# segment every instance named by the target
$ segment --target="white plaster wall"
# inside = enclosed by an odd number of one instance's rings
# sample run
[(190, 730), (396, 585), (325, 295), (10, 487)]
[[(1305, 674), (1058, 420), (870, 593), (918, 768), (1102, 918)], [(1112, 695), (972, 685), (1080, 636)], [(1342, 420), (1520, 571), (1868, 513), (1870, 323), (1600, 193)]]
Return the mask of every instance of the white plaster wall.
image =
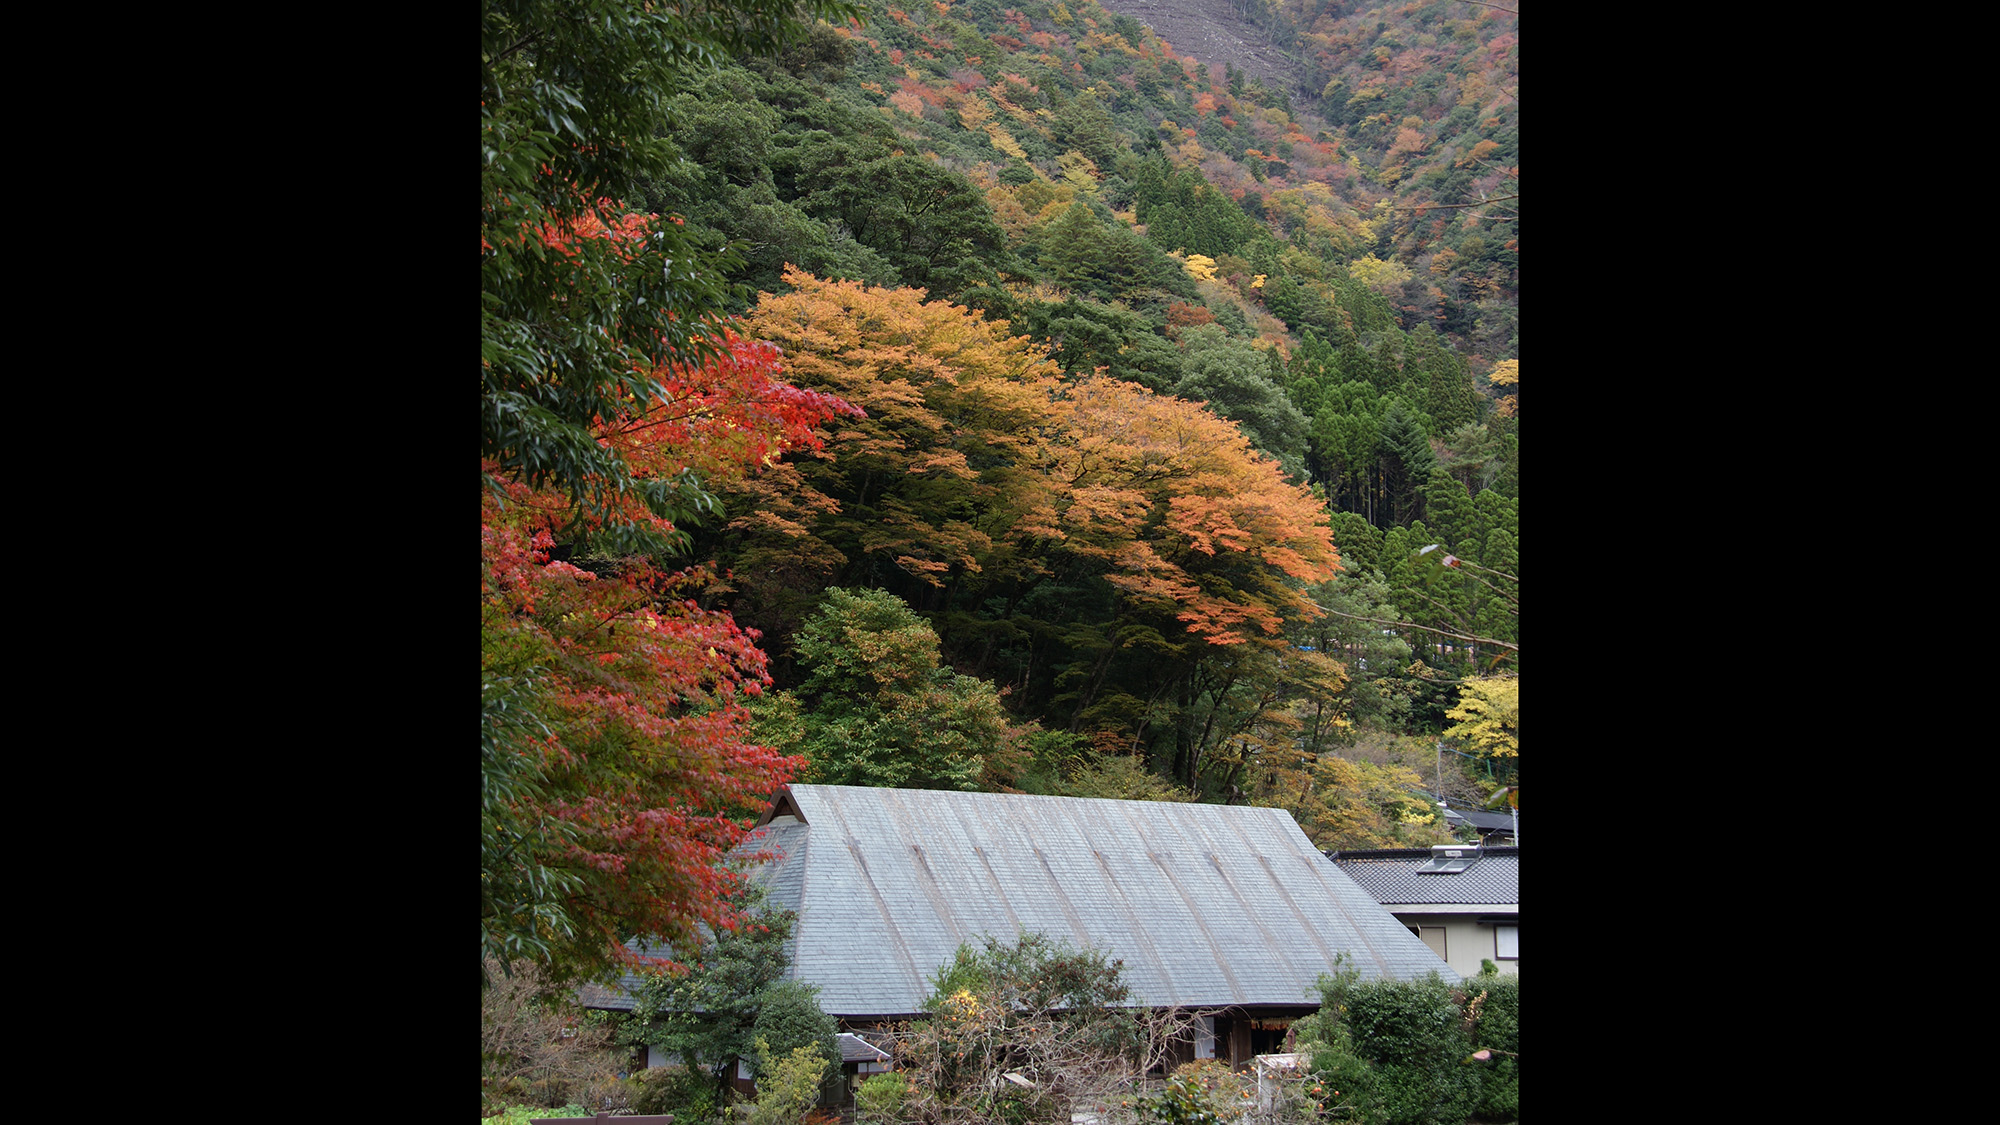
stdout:
[(1443, 926), (1446, 931), (1446, 962), (1463, 977), (1472, 977), (1480, 972), (1482, 959), (1492, 960), (1502, 974), (1518, 973), (1518, 959), (1502, 960), (1496, 955), (1495, 926), (1481, 925), (1473, 918), (1456, 916), (1394, 911), (1395, 916), (1406, 924), (1414, 926)]

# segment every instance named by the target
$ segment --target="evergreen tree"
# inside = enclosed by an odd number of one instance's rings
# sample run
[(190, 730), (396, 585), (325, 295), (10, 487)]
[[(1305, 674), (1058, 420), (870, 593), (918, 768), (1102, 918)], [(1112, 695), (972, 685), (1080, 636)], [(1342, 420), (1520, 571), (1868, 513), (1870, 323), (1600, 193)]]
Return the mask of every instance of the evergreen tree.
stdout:
[(1379, 432), (1378, 447), (1385, 475), (1385, 489), (1390, 505), (1389, 519), (1392, 523), (1405, 524), (1421, 515), (1422, 490), (1436, 461), (1429, 445), (1425, 418), (1420, 411), (1411, 408), (1399, 397), (1392, 397), (1384, 414)]
[(1472, 498), (1460, 483), (1442, 466), (1434, 463), (1425, 485), (1425, 512), (1428, 522), (1437, 530), (1446, 546), (1460, 553), (1468, 540), (1477, 541), (1474, 534), (1475, 514)]
[(1404, 382), (1401, 362), (1398, 357), (1395, 344), (1390, 337), (1385, 335), (1378, 344), (1370, 361), (1368, 374), (1378, 394), (1387, 395), (1399, 393)]

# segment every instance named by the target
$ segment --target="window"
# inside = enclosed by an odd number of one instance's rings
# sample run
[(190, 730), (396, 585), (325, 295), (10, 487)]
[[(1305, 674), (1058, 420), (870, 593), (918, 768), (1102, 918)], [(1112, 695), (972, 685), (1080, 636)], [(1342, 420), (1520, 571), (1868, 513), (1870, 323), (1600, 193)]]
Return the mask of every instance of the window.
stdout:
[(1444, 927), (1412, 925), (1408, 927), (1413, 934), (1417, 936), (1441, 959), (1448, 961), (1446, 932)]
[(1503, 960), (1518, 960), (1518, 926), (1511, 924), (1495, 925), (1496, 958)]

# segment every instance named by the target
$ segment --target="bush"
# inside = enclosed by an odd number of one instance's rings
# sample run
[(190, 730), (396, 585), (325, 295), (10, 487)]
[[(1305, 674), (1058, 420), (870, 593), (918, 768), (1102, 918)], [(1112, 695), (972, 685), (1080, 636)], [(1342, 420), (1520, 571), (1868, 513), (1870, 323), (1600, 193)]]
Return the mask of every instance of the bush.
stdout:
[(1375, 1065), (1378, 1079), (1377, 1101), (1383, 1125), (1429, 1125), (1437, 1123), (1461, 1124), (1478, 1106), (1482, 1072), (1464, 1063), (1472, 1048), (1458, 997), (1434, 974), (1414, 982), (1375, 981), (1351, 989), (1343, 1021), (1349, 1025), (1359, 1057)]
[[(1314, 1073), (1329, 1090), (1328, 1100), (1352, 1119), (1375, 1125), (1460, 1125), (1475, 1113), (1492, 1120), (1517, 1120), (1518, 977), (1474, 977), (1455, 989), (1433, 975), (1423, 980), (1358, 982), (1352, 970), (1321, 979), (1322, 1011), (1296, 1024), (1302, 1050), (1310, 1054)], [(1475, 1049), (1491, 1052), (1483, 1061), (1472, 1057)]]
[(681, 1066), (654, 1067), (639, 1071), (634, 1080), (637, 1090), (632, 1099), (632, 1108), (640, 1115), (673, 1114), (682, 1119), (692, 1121), (706, 1121), (716, 1114), (716, 1086), (711, 1074)]
[(828, 1065), (813, 1043), (798, 1046), (782, 1058), (773, 1058), (767, 1041), (760, 1037), (757, 1041), (758, 1061), (758, 1099), (747, 1117), (747, 1125), (799, 1125), (816, 1104)]
[(1252, 1096), (1243, 1076), (1232, 1072), (1226, 1064), (1211, 1059), (1185, 1064), (1176, 1069), (1160, 1093), (1141, 1102), (1137, 1108), (1139, 1122), (1166, 1125), (1219, 1125), (1223, 1122), (1236, 1120), (1249, 1106)]
[(1482, 1087), (1477, 1113), (1480, 1118), (1491, 1121), (1518, 1121), (1518, 975), (1481, 974), (1466, 983), (1465, 990), (1471, 994), (1468, 1004), (1475, 1018), (1472, 1034), (1474, 1047), (1492, 1052), (1491, 1058), (1478, 1065), (1482, 1066)]
[(816, 986), (797, 981), (780, 981), (765, 990), (753, 1027), (754, 1034), (765, 1042), (773, 1059), (782, 1059), (799, 1047), (812, 1047), (831, 1071), (832, 1081), (838, 1081), (841, 1056), (837, 1039), (837, 1022), (819, 1008), (816, 998)]
[(895, 1073), (877, 1073), (865, 1080), (855, 1091), (856, 1125), (890, 1125), (901, 1120), (905, 1103), (909, 1095), (909, 1083), (903, 1075)]
[(570, 993), (547, 987), (535, 965), (518, 961), (507, 974), (496, 961), (485, 962), (490, 985), (482, 989), (482, 1115), (495, 1115), (514, 1105), (548, 1108), (569, 1104), (602, 1105), (607, 1098), (622, 1104), (623, 1090), (614, 1076), (624, 1063), (626, 1053), (616, 1045), (614, 1023), (606, 1013), (584, 1012)]

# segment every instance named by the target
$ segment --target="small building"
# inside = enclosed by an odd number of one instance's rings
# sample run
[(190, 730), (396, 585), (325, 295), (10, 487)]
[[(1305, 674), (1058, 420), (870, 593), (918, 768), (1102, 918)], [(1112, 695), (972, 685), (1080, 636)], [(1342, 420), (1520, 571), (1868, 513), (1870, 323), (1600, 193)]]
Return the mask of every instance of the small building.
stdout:
[(856, 1088), (874, 1074), (894, 1070), (893, 1061), (890, 1053), (859, 1035), (842, 1031), (836, 1036), (840, 1049), (845, 1096), (851, 1097)]
[(1331, 860), (1462, 977), (1477, 975), (1483, 960), (1491, 960), (1502, 973), (1518, 972), (1518, 846), (1439, 845), (1426, 849), (1385, 849), (1328, 853)]
[(1479, 838), (1480, 842), (1487, 845), (1515, 843), (1516, 823), (1512, 811), (1497, 812), (1470, 808), (1460, 809), (1447, 806), (1441, 812), (1447, 823), (1455, 828), (1462, 828)]

